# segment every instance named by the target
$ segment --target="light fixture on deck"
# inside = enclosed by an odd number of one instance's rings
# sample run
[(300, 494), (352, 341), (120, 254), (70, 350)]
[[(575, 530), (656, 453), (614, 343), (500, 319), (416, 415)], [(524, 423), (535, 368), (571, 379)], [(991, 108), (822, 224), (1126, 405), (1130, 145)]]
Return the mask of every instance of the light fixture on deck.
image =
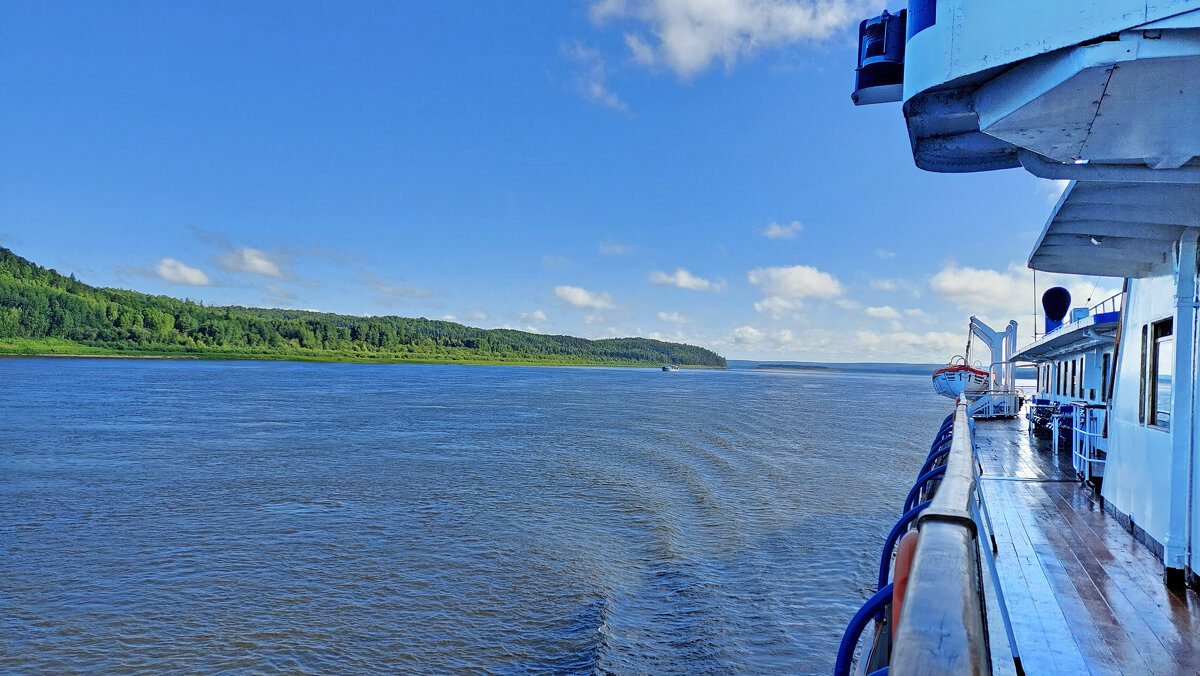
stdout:
[(1102, 244), (1104, 238), (1093, 235), (1089, 237), (1092, 244), (1098, 246)]

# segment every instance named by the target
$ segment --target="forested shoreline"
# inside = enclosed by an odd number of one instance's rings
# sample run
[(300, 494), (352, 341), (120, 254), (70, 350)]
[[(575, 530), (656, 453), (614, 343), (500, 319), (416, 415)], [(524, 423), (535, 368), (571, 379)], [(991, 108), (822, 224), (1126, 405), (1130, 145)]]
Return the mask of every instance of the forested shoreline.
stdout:
[(589, 340), (569, 336), (536, 334), (506, 329), (480, 329), (446, 321), (391, 316), (363, 317), (294, 310), (202, 305), (193, 301), (117, 289), (93, 287), (35, 264), (0, 247), (0, 354), (72, 354), (98, 356), (175, 356), (196, 358), (449, 363), (621, 365), (657, 365), (669, 362), (685, 366), (726, 368), (726, 359), (709, 350), (689, 345), (639, 338)]

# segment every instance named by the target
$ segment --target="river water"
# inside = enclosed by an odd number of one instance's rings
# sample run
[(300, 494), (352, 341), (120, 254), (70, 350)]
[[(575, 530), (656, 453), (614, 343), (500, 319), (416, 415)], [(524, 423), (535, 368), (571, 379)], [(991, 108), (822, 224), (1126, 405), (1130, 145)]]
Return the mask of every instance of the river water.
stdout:
[(829, 673), (845, 622), (873, 588), (880, 547), (949, 402), (933, 395), (927, 377), (791, 372), (441, 366), (64, 359), (2, 359), (0, 373), (0, 668), (4, 672), (460, 673)]

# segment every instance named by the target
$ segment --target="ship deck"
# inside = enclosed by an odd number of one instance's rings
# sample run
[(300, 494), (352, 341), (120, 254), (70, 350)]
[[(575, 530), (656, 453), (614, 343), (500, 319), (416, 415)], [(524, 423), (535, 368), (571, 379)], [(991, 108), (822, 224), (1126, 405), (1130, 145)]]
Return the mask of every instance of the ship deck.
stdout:
[[(1107, 513), (1088, 487), (1074, 480), (1069, 452), (1054, 454), (1048, 442), (1029, 437), (1023, 419), (1003, 421), (977, 421), (975, 438), (981, 474), (979, 485), (992, 521), (997, 542), (996, 567), (1024, 668), (1027, 674), (1200, 674), (1200, 599), (1194, 590), (1174, 591), (1165, 587), (1160, 560)], [(989, 633), (995, 674), (1015, 673), (1004, 627), (990, 582), (986, 586)]]

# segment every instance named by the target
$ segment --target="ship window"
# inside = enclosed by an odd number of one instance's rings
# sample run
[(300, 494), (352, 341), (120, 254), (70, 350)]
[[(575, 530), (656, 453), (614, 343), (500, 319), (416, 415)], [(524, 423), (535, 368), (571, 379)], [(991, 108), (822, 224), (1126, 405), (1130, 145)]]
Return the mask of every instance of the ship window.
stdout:
[(1077, 374), (1076, 365), (1077, 360), (1071, 360), (1070, 385), (1070, 395), (1073, 399), (1076, 395)]
[(1150, 404), (1148, 408), (1151, 415), (1150, 424), (1169, 429), (1172, 392), (1172, 378), (1174, 355), (1173, 321), (1169, 319), (1154, 324), (1152, 328), (1153, 343), (1150, 362)]
[(1100, 399), (1103, 401), (1107, 401), (1109, 397), (1108, 392), (1108, 377), (1111, 364), (1111, 357), (1110, 353), (1104, 353), (1102, 359), (1102, 381), (1100, 395)]
[(1148, 339), (1148, 325), (1143, 325), (1141, 333), (1141, 358), (1139, 386), (1139, 423), (1145, 423), (1146, 418), (1145, 413), (1146, 393), (1147, 357), (1148, 349), (1147, 345)]

